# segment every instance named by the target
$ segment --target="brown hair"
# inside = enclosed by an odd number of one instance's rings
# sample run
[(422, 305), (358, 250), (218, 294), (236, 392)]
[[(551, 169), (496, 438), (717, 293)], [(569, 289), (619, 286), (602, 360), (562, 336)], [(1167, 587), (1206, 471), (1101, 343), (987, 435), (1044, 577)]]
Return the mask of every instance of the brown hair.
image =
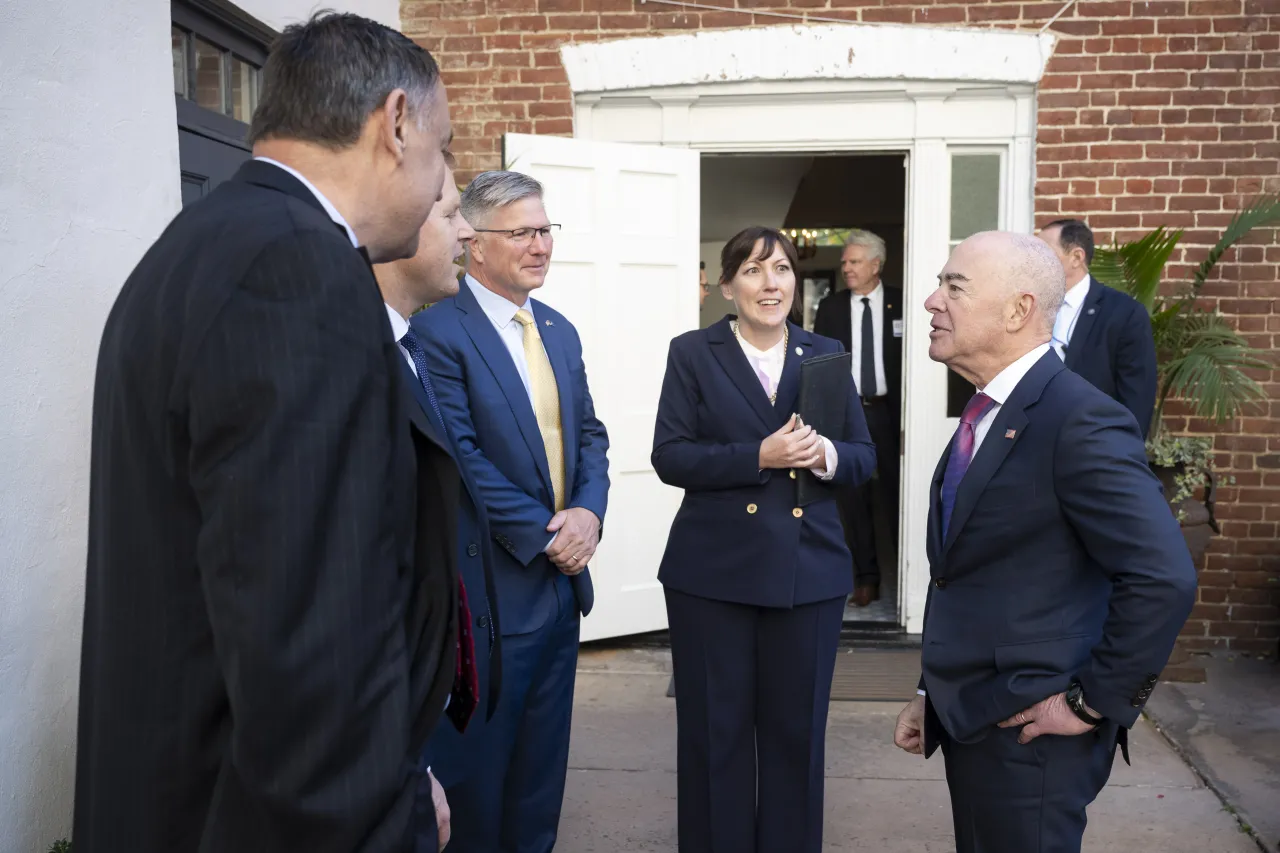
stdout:
[[(794, 271), (798, 275), (798, 256), (795, 246), (787, 236), (777, 229), (761, 226), (752, 226), (741, 231), (727, 242), (721, 252), (721, 271), (720, 284), (727, 284), (735, 277), (741, 266), (749, 260), (762, 261), (768, 259), (780, 244)], [(760, 253), (754, 253), (756, 242), (763, 241)]]

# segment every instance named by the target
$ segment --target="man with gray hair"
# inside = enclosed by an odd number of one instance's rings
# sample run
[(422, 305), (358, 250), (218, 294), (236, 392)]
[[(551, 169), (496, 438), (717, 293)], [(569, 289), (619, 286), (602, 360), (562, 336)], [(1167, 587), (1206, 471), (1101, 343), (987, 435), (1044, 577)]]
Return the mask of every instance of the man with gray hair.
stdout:
[(885, 511), (890, 541), (897, 544), (900, 512), (899, 505), (903, 315), (901, 290), (881, 281), (886, 252), (884, 240), (870, 231), (854, 228), (847, 238), (842, 254), (841, 273), (846, 289), (830, 295), (819, 304), (814, 324), (814, 333), (840, 341), (852, 356), (852, 373), (859, 392), (868, 429), (877, 450), (877, 478), (841, 492), (838, 501), (847, 544), (853, 556), (854, 592), (853, 605), (864, 608), (880, 597), (881, 575), (873, 511), (877, 501)]
[(932, 580), (925, 612), (920, 690), (898, 718), (894, 739), (900, 749), (927, 756), (941, 746), (951, 798), (958, 853), (1079, 853), (1088, 808), (1109, 777), (1117, 744), (1128, 761), (1127, 732), (1141, 713), (1195, 600), (1196, 574), (1175, 520), (1147, 463), (1141, 434), (1127, 409), (1065, 367), (1049, 342), (1065, 287), (1064, 271), (1050, 247), (1030, 235), (988, 232), (969, 237), (954, 250), (925, 306), (931, 312), (930, 357), (944, 363), (978, 388), (934, 474), (927, 537)]
[(83, 853), (398, 852), (424, 849), (412, 840), (435, 822), (428, 775), (418, 771), (420, 754), (454, 683), (458, 592), (449, 539), (436, 520), (457, 499), (437, 486), (449, 456), (414, 432), (391, 329), (369, 263), (409, 257), (443, 181), (451, 121), (437, 65), (427, 52), (396, 31), (355, 15), (324, 13), (285, 29), (271, 49), (251, 133), (254, 157), (235, 176), (180, 212), (126, 280), (103, 331), (95, 382), (87, 565), (74, 826), (75, 849)]
[(495, 547), (493, 573), (501, 621), (502, 693), (483, 740), (442, 760), (462, 763), (457, 769), (436, 764), (442, 779), (459, 780), (447, 788), (454, 834), (451, 849), (466, 853), (549, 853), (555, 844), (565, 784), (580, 621), (591, 609), (593, 594), (588, 566), (599, 539), (608, 493), (607, 433), (594, 412), (577, 331), (564, 316), (530, 297), (545, 281), (558, 225), (549, 222), (540, 184), (530, 176), (501, 170), (478, 175), (462, 194), (462, 214), (476, 232), (468, 251), (467, 274), (458, 294), (415, 316), (410, 323), (427, 350), (426, 362), (441, 410), (486, 503)]

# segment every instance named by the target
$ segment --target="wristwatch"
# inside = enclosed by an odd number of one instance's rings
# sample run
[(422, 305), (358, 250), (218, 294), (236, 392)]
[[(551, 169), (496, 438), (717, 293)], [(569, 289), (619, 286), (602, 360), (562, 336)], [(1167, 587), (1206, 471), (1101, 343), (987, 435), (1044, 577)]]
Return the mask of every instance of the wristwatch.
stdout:
[(1082, 685), (1079, 681), (1075, 680), (1069, 686), (1065, 694), (1067, 704), (1071, 711), (1082, 721), (1092, 726), (1096, 726), (1105, 721), (1103, 717), (1093, 715), (1086, 709)]

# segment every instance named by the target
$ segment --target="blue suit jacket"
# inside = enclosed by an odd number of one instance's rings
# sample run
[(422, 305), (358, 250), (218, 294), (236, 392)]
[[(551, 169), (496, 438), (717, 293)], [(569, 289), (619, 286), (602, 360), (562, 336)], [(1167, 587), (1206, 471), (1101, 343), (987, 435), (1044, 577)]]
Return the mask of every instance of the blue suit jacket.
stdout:
[(940, 460), (933, 480), (927, 546), (933, 580), (926, 607), (922, 653), (923, 683), (938, 719), (951, 737), (964, 743), (983, 739), (993, 725), (1060, 691), (1078, 677), (1091, 708), (1123, 727), (1133, 726), (1193, 605), (1197, 576), (1177, 523), (1149, 466), (1132, 414), (1071, 371), (1052, 350), (1037, 361), (1001, 407), (959, 487), (945, 540), (941, 531), (939, 491), (950, 450)]
[[(532, 405), (508, 349), (465, 283), (457, 296), (446, 299), (410, 320), (422, 339), (439, 401), (465, 462), (482, 493), (496, 544), (494, 574), (504, 634), (528, 633), (545, 624), (557, 605), (554, 584), (560, 573), (543, 552), (553, 535), (546, 528), (554, 514), (554, 498), (545, 450)], [(560, 400), (565, 463), (566, 506), (587, 508), (604, 522), (609, 483), (606, 428), (595, 416), (577, 332), (564, 316), (534, 299), (533, 314), (557, 381)], [(594, 598), (588, 569), (571, 579), (581, 613), (588, 614)]]
[[(489, 522), (479, 489), (466, 465), (459, 462), (458, 467), (462, 485), (456, 520), (459, 574), (467, 590), (468, 605), (471, 612), (479, 690), (479, 703), (464, 733), (459, 733), (450, 720), (438, 725), (428, 741), (423, 761), (446, 789), (462, 780), (472, 763), (467, 758), (475, 754), (473, 745), (484, 736), (485, 723), (491, 718), (497, 706), (501, 681), (500, 630), (493, 574), (493, 552), (490, 542)], [(448, 448), (455, 462), (462, 458), (452, 434), (440, 436), (436, 428), (429, 401), (421, 383), (405, 361), (400, 359), (403, 375), (426, 418), (417, 421), (439, 445)]]
[(852, 589), (851, 559), (834, 499), (837, 487), (850, 487), (868, 480), (877, 460), (853, 381), (849, 376), (847, 418), (842, 435), (825, 436), (834, 444), (838, 458), (829, 498), (801, 508), (796, 506), (796, 477), (812, 473), (758, 469), (761, 441), (782, 427), (796, 409), (802, 360), (844, 350), (841, 344), (789, 324), (790, 339), (775, 405), (771, 404), (733, 333), (727, 317), (706, 329), (689, 332), (672, 340), (657, 416), (652, 463), (662, 482), (685, 489), (685, 497), (673, 523), (658, 578), (668, 588), (706, 598), (761, 606), (790, 607), (847, 595)]
[(1150, 317), (1144, 306), (1128, 295), (1093, 279), (1065, 355), (1065, 365), (1130, 410), (1136, 419), (1143, 438), (1147, 436), (1152, 418), (1157, 390), (1157, 374), (1156, 355)]

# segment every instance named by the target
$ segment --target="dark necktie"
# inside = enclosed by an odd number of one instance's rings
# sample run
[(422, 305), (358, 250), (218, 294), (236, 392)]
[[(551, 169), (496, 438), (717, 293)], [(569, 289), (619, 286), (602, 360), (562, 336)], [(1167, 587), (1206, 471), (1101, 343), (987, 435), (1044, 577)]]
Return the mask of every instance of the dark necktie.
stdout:
[[(478, 704), (479, 686), (473, 635), (471, 631), (471, 615), (464, 580), (459, 576), (457, 659), (454, 682), (446, 713), (460, 733), (464, 731), (471, 716)], [(410, 329), (399, 341), (414, 362), (419, 380), (427, 396), (436, 424), (441, 431), (441, 436), (447, 440), (447, 432), (430, 377), (425, 352), (414, 332)]]
[(861, 362), (859, 388), (862, 397), (867, 398), (875, 397), (877, 393), (874, 338), (874, 328), (869, 297), (863, 296), (861, 300), (863, 306), (861, 326)]
[(977, 422), (995, 405), (995, 400), (980, 392), (972, 397), (963, 410), (959, 426), (953, 438), (950, 454), (945, 470), (940, 495), (942, 514), (942, 533), (946, 536), (959, 485), (971, 462), (974, 452)]

